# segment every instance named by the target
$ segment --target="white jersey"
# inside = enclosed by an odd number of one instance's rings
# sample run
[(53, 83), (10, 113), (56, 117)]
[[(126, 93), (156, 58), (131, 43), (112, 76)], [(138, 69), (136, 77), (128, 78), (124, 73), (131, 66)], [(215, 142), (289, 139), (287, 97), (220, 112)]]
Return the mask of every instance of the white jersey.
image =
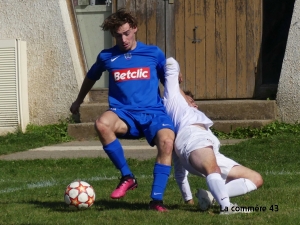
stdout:
[[(178, 79), (180, 70), (179, 66), (176, 60), (172, 58), (168, 58), (166, 62), (165, 69), (165, 75), (164, 96), (163, 100), (167, 113), (171, 118), (174, 124), (176, 134), (183, 128), (192, 124), (202, 124), (208, 129), (214, 124), (204, 113), (193, 107), (189, 106), (186, 100), (182, 95), (180, 91), (179, 83)], [(192, 199), (192, 195), (187, 177), (188, 172), (182, 165), (176, 153), (174, 151), (173, 156), (173, 160), (175, 173), (175, 177), (176, 181), (179, 186), (182, 195), (185, 201)]]
[(179, 66), (176, 60), (172, 58), (168, 58), (167, 61), (165, 71), (165, 85), (163, 102), (165, 107), (168, 114), (171, 118), (174, 124), (176, 135), (179, 130), (186, 126), (193, 124), (201, 124), (205, 125), (206, 129), (209, 129), (214, 123), (202, 112), (195, 108), (189, 106), (185, 99), (180, 92), (178, 77), (180, 71)]

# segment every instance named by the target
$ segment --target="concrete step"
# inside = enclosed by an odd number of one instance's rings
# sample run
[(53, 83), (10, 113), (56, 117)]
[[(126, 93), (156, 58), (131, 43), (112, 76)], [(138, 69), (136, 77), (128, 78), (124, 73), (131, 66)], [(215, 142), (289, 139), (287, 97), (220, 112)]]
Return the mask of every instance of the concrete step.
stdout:
[(84, 140), (92, 140), (97, 138), (97, 134), (94, 128), (94, 123), (92, 122), (84, 122), (86, 123), (82, 123), (70, 124), (68, 126), (68, 135), (76, 139), (77, 140), (83, 141)]
[(260, 128), (274, 121), (274, 120), (269, 119), (267, 120), (213, 120), (214, 124), (213, 126), (212, 126), (215, 130), (220, 131), (227, 133), (234, 130), (238, 128), (249, 128), (247, 127), (254, 128)]
[(275, 120), (277, 117), (277, 106), (275, 100), (213, 100), (211, 101), (197, 101), (198, 106), (200, 110), (206, 114), (210, 119), (215, 120)]
[(89, 97), (91, 102), (98, 102), (107, 103), (108, 101), (108, 88), (102, 88), (98, 90), (91, 90), (89, 93)]
[[(211, 101), (196, 101), (197, 104), (200, 110), (206, 114), (210, 119), (215, 120), (275, 120), (277, 117), (277, 108), (275, 100), (213, 100)], [(80, 122), (94, 122), (99, 116), (108, 109), (108, 103), (88, 103), (82, 105), (80, 109)]]
[(87, 122), (93, 122), (103, 113), (108, 110), (109, 107), (107, 103), (85, 103), (87, 104), (82, 104), (80, 108), (80, 122), (84, 123)]
[[(245, 128), (249, 127), (254, 128), (259, 128), (276, 120), (277, 118), (277, 106), (275, 101), (271, 100), (212, 100), (210, 101), (197, 101), (199, 109), (207, 115), (214, 123), (213, 128), (220, 131), (227, 132), (227, 133), (237, 128)], [(80, 123), (69, 125), (68, 130), (69, 135), (79, 140), (86, 140), (93, 139), (97, 137), (94, 127), (94, 121), (104, 112), (108, 109), (108, 103), (98, 103), (94, 102), (92, 103), (83, 104), (80, 109)]]
[[(275, 120), (215, 120), (214, 123), (213, 128), (219, 131), (225, 132), (228, 133), (232, 130), (234, 130), (237, 128), (249, 128), (247, 127), (255, 128), (259, 128), (268, 124), (269, 123), (273, 122)], [(87, 122), (85, 123), (69, 124), (68, 129), (68, 134), (77, 140), (90, 140), (95, 139), (97, 138), (97, 134), (94, 128), (94, 122)]]

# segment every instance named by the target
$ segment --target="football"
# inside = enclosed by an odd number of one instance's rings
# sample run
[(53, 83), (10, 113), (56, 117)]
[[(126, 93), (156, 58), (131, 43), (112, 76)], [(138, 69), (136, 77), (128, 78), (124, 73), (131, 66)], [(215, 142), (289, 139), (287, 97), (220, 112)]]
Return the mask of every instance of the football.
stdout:
[(208, 191), (203, 189), (198, 189), (197, 193), (195, 194), (198, 199), (198, 205), (201, 211), (205, 211), (209, 209), (215, 202), (215, 200), (211, 193), (211, 192)]
[(91, 207), (95, 201), (95, 192), (92, 186), (88, 183), (84, 181), (78, 180), (74, 181), (68, 185), (65, 191), (64, 198), (65, 203), (71, 207), (74, 208), (81, 209), (85, 209)]

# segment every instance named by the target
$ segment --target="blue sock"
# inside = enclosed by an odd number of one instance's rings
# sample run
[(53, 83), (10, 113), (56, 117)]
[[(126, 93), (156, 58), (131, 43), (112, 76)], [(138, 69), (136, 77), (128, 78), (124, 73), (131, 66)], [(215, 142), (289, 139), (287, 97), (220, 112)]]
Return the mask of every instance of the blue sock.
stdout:
[(116, 168), (120, 170), (122, 176), (128, 175), (133, 176), (125, 158), (123, 149), (118, 139), (115, 139), (115, 140), (107, 145), (103, 146), (103, 148), (106, 153), (115, 166)]
[(167, 165), (156, 163), (155, 164), (153, 172), (154, 179), (152, 187), (151, 196), (152, 199), (155, 200), (162, 200), (166, 187), (171, 170), (172, 167)]

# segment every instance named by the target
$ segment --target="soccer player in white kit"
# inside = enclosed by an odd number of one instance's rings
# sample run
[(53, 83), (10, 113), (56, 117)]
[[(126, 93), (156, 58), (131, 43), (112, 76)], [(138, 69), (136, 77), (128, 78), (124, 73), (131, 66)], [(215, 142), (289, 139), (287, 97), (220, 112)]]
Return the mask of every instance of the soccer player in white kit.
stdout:
[(243, 166), (233, 160), (229, 159), (219, 152), (220, 143), (217, 137), (211, 132), (210, 127), (214, 124), (204, 113), (198, 110), (192, 98), (183, 94), (179, 86), (179, 81), (180, 68), (178, 62), (172, 58), (168, 58), (165, 67), (165, 85), (163, 101), (168, 114), (171, 118), (174, 124), (176, 137), (174, 145), (175, 150), (173, 157), (175, 172), (175, 178), (184, 199), (188, 203), (193, 201), (191, 192), (187, 177), (188, 172), (205, 178), (210, 192), (200, 189), (196, 195), (198, 197), (200, 209), (205, 210), (209, 208), (212, 203), (213, 198), (219, 203), (222, 214), (230, 213), (233, 205), (230, 201), (230, 197), (239, 196), (259, 188), (263, 183), (263, 179), (259, 173)]

